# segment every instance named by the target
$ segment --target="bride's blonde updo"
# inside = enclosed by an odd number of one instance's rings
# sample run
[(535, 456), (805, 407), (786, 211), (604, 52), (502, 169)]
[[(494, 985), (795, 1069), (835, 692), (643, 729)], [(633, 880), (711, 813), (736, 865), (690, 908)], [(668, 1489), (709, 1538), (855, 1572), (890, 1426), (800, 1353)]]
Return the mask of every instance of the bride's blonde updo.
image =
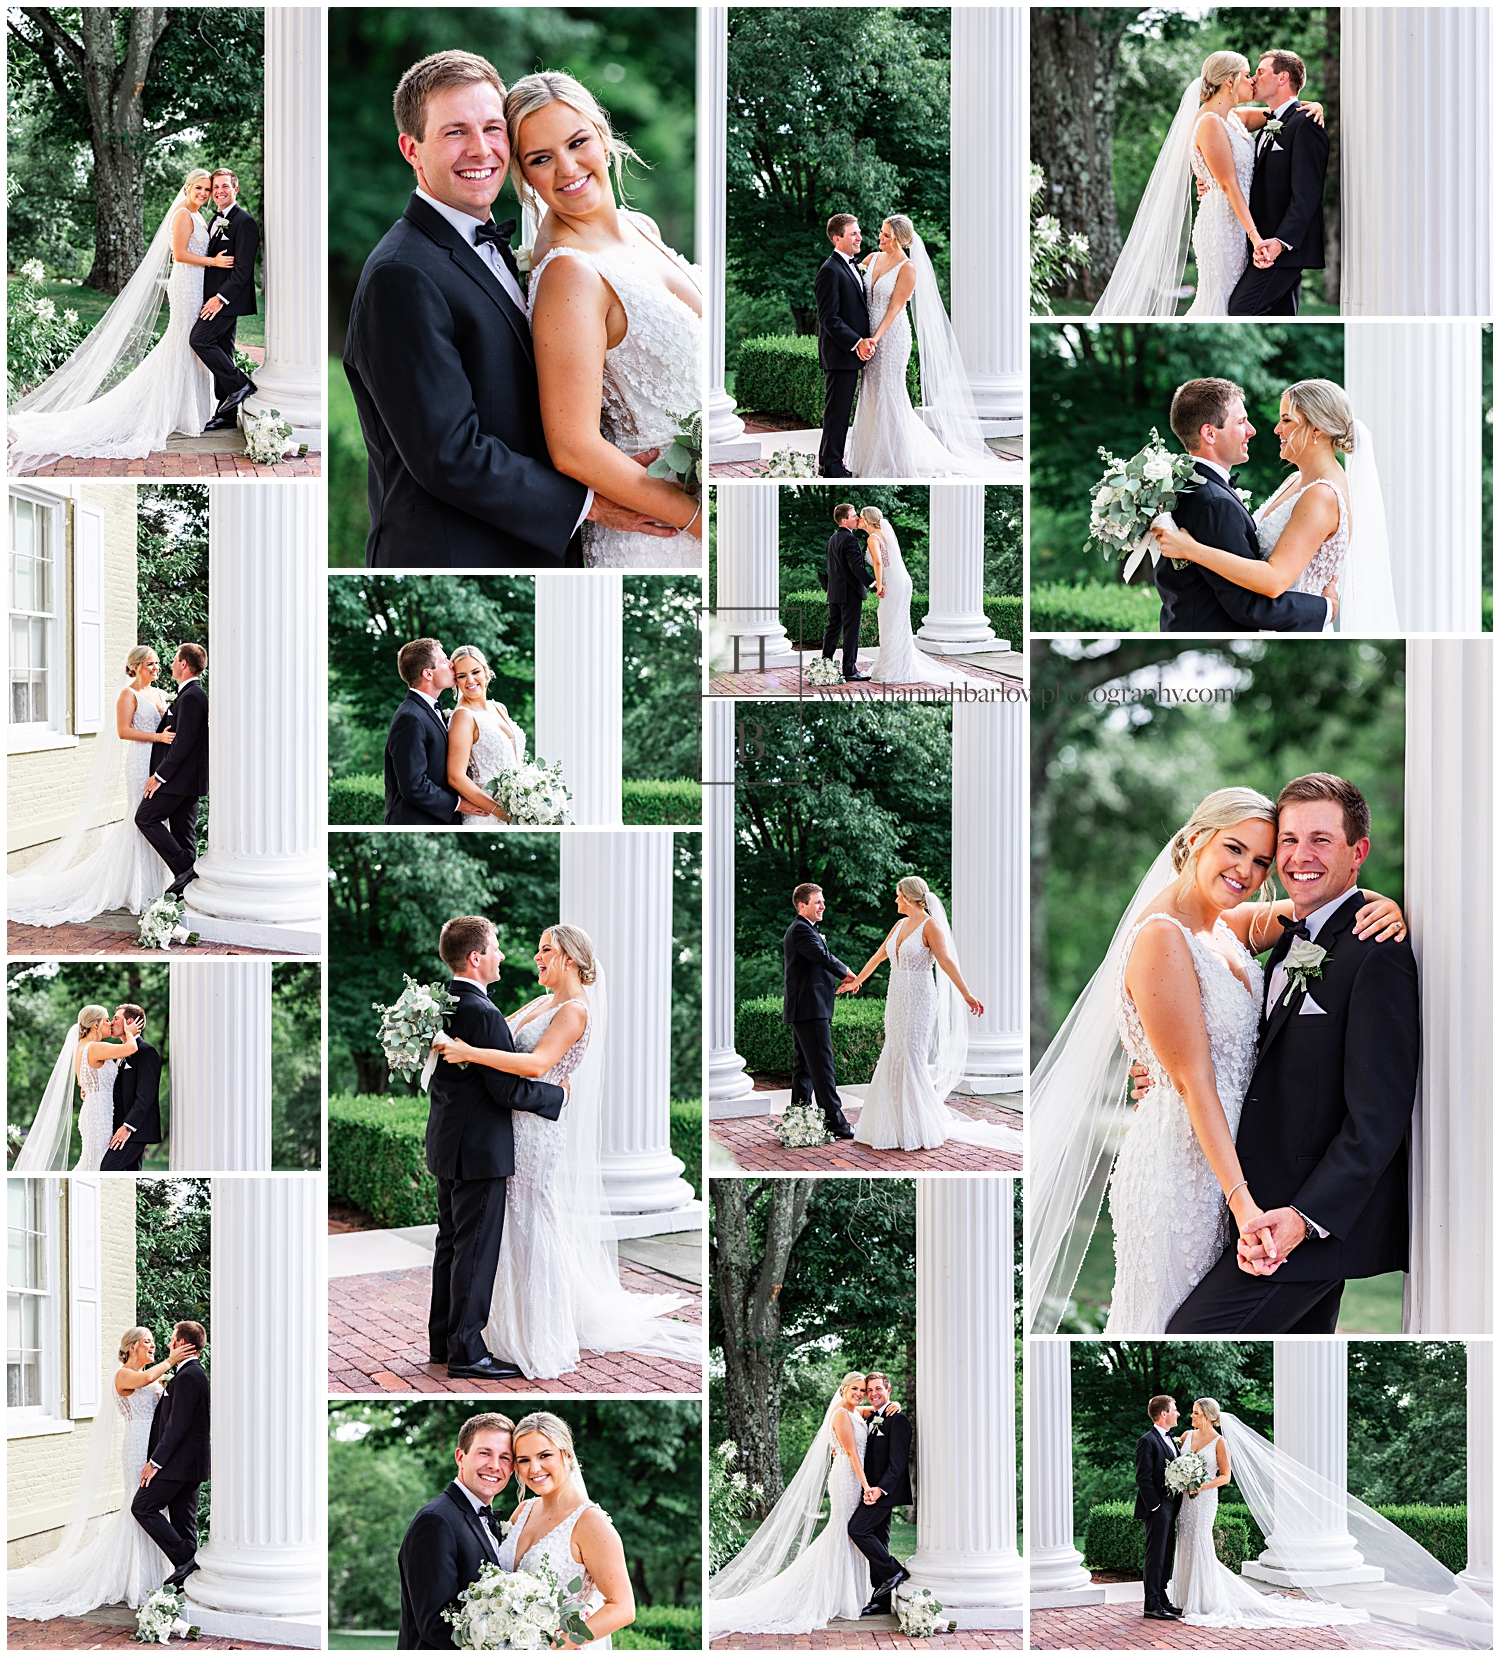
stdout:
[(566, 923), (559, 923), (548, 928), (547, 932), (556, 947), (574, 963), (581, 983), (586, 986), (595, 983), (597, 976), (597, 962), (592, 942), (588, 934), (582, 929)]
[(152, 1335), (152, 1330), (139, 1326), (134, 1326), (124, 1332), (120, 1338), (118, 1353), (119, 1362), (123, 1365), (127, 1363), (134, 1346), (142, 1339)]
[(839, 1392), (842, 1397), (853, 1383), (858, 1382), (863, 1383), (866, 1378), (864, 1372), (851, 1371), (846, 1373), (839, 1385)]
[(1217, 790), (1205, 797), (1195, 809), (1187, 823), (1179, 830), (1172, 843), (1172, 865), (1179, 875), (1177, 890), (1180, 896), (1187, 893), (1195, 877), (1198, 855), (1214, 833), (1247, 820), (1260, 820), (1275, 826), (1277, 818), (1274, 802), (1255, 790), (1241, 786)]
[(879, 508), (874, 506), (868, 506), (861, 509), (860, 519), (878, 532), (883, 526), (883, 516)]
[(597, 131), (609, 157), (609, 165), (615, 176), (617, 193), (622, 204), (626, 198), (626, 164), (631, 161), (646, 165), (630, 144), (613, 133), (608, 114), (584, 85), (565, 72), (545, 71), (523, 77), (508, 91), (504, 106), (511, 159), (511, 178), (520, 200), (535, 207), (537, 198), (525, 178), (521, 160), (520, 131), (525, 119), (552, 103), (561, 102), (572, 108)]
[(1210, 55), (1203, 63), (1200, 91), (1200, 105), (1208, 102), (1226, 85), (1238, 76), (1249, 72), (1249, 61), (1241, 54), (1230, 51), (1219, 51)]
[(486, 688), (494, 676), (485, 656), (477, 646), (465, 645), (456, 649), (450, 658), (450, 665), (456, 668), (459, 661), (466, 657), (477, 661), (484, 677), (484, 683)]
[(129, 651), (126, 658), (126, 670), (132, 677), (137, 671), (141, 664), (156, 654), (150, 645), (138, 644)]
[(921, 876), (909, 875), (899, 881), (896, 889), (899, 895), (927, 913), (930, 889), (927, 882)]
[(1308, 379), (1291, 384), (1284, 393), (1289, 406), (1302, 420), (1327, 436), (1336, 451), (1348, 454), (1353, 452), (1355, 445), (1354, 416), (1349, 398), (1342, 387), (1327, 379)]
[(185, 202), (187, 197), (187, 193), (191, 186), (201, 180), (212, 180), (212, 174), (209, 170), (202, 168), (193, 168), (185, 176), (180, 189), (179, 196)]
[(915, 227), (910, 218), (901, 214), (894, 214), (887, 217), (883, 222), (890, 229), (895, 240), (903, 250), (910, 250), (915, 234)]
[(80, 1036), (86, 1035), (88, 1031), (109, 1018), (108, 1010), (104, 1007), (96, 1004), (87, 1004), (79, 1010), (77, 1023)]
[(517, 1447), (522, 1437), (531, 1434), (539, 1434), (549, 1440), (562, 1454), (571, 1474), (581, 1473), (581, 1466), (575, 1448), (571, 1429), (560, 1417), (549, 1411), (538, 1411), (523, 1417), (516, 1425), (512, 1434), (512, 1447)]
[(1205, 1397), (1194, 1400), (1193, 1408), (1201, 1411), (1207, 1421), (1217, 1429), (1220, 1425), (1220, 1407), (1216, 1399)]

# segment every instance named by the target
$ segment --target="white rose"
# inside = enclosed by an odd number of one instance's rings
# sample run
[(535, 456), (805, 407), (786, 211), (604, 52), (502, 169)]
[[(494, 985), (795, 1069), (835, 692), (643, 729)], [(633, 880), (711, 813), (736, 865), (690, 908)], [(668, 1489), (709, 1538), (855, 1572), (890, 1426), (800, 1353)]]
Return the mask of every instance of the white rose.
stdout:
[(1299, 939), (1293, 943), (1283, 961), (1287, 972), (1300, 971), (1304, 972), (1320, 967), (1327, 953), (1323, 947), (1311, 940)]
[(1148, 457), (1143, 466), (1144, 479), (1161, 483), (1169, 481), (1173, 475), (1173, 461), (1171, 456), (1164, 452), (1158, 452)]

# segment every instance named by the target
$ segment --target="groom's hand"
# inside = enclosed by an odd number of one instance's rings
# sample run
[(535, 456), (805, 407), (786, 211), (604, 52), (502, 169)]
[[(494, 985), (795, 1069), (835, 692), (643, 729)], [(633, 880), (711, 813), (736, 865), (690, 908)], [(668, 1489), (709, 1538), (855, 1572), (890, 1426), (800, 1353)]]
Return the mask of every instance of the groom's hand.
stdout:
[(117, 1150), (123, 1147), (130, 1137), (132, 1131), (129, 1126), (125, 1125), (116, 1130), (109, 1143), (109, 1149)]
[(878, 1487), (868, 1487), (863, 1493), (863, 1501), (865, 1505), (873, 1505), (883, 1496), (883, 1491)]
[(1148, 1071), (1143, 1065), (1136, 1063), (1131, 1066), (1129, 1073), (1132, 1083), (1131, 1098), (1137, 1105), (1146, 1098), (1153, 1084)]
[(144, 797), (149, 798), (157, 792), (161, 785), (160, 777), (156, 775), (152, 775), (145, 786), (144, 791)]
[(835, 994), (857, 994), (861, 983), (854, 974), (847, 974), (836, 990)]
[(861, 339), (854, 350), (861, 361), (867, 362), (872, 358), (876, 348), (875, 340), (871, 339)]
[(215, 295), (209, 298), (203, 306), (200, 312), (200, 319), (207, 320), (215, 316), (225, 303), (221, 296)]
[(1258, 268), (1268, 270), (1285, 247), (1277, 238), (1269, 238), (1256, 245), (1254, 256), (1254, 262)]
[(158, 1469), (148, 1460), (143, 1466), (140, 1477), (140, 1487), (144, 1488), (150, 1483)]
[(1330, 606), (1329, 621), (1330, 626), (1336, 620), (1339, 606), (1339, 595), (1336, 581), (1330, 581), (1322, 591), (1321, 596), (1328, 600)]
[(1251, 1275), (1269, 1276), (1283, 1264), (1286, 1258), (1306, 1237), (1306, 1226), (1300, 1214), (1290, 1207), (1282, 1207), (1267, 1212), (1257, 1217), (1252, 1224), (1242, 1229), (1237, 1249), (1239, 1267)]

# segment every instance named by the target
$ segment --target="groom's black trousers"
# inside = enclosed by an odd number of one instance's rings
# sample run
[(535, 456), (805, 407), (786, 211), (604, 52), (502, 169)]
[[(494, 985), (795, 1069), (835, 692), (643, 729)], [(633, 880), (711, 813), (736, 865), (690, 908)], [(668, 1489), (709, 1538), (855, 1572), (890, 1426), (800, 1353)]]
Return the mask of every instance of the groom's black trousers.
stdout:
[(138, 1488), (132, 1500), (131, 1511), (138, 1523), (172, 1562), (174, 1569), (181, 1567), (194, 1557), (197, 1547), (200, 1483), (166, 1479), (158, 1472), (148, 1485)]
[(1167, 1322), (1168, 1335), (1225, 1334), (1335, 1334), (1344, 1280), (1285, 1281), (1280, 1272), (1268, 1277), (1256, 1277), (1239, 1269), (1235, 1248), (1228, 1249)]
[(895, 1576), (900, 1568), (889, 1551), (888, 1544), (893, 1512), (898, 1504), (893, 1497), (883, 1494), (876, 1502), (868, 1505), (863, 1503), (856, 1507), (847, 1524), (847, 1532), (851, 1541), (869, 1563), (872, 1594)]
[(464, 1365), (475, 1364), (488, 1355), (481, 1335), (488, 1319), (505, 1218), (506, 1180), (502, 1178), (468, 1180), (438, 1179), (438, 1232), (434, 1259), (429, 1324), (429, 1355), (437, 1362)]
[(142, 800), (135, 813), (135, 822), (143, 836), (171, 868), (174, 878), (179, 878), (194, 866), (196, 858), (199, 796), (180, 796), (166, 789), (160, 789)]
[(1239, 279), (1228, 301), (1228, 314), (1232, 316), (1283, 315), (1298, 315), (1302, 272), (1301, 267), (1288, 267), (1279, 262), (1264, 270), (1249, 262)]
[(845, 465), (845, 450), (848, 431), (859, 379), (859, 370), (824, 369), (825, 403), (818, 463), (819, 474), (825, 478), (843, 478), (851, 476)]
[(830, 602), (828, 623), (825, 632), (822, 649), (823, 656), (831, 659), (842, 637), (842, 669), (847, 679), (857, 671), (857, 658), (864, 597), (862, 593), (837, 605)]
[(791, 1092), (792, 1104), (806, 1103), (810, 1092), (815, 1098), (830, 1129), (845, 1123), (842, 1102), (838, 1094), (829, 1020), (816, 1019), (791, 1023), (794, 1052)]
[(213, 375), (215, 397), (220, 402), (249, 383), (249, 379), (235, 364), (233, 358), (237, 317), (227, 305), (219, 309), (213, 317), (196, 321), (190, 333), (190, 347)]
[(1169, 1499), (1147, 1515), (1145, 1520), (1144, 1605), (1147, 1611), (1163, 1609), (1167, 1603), (1167, 1588), (1171, 1578), (1175, 1559), (1175, 1525), (1178, 1503)]

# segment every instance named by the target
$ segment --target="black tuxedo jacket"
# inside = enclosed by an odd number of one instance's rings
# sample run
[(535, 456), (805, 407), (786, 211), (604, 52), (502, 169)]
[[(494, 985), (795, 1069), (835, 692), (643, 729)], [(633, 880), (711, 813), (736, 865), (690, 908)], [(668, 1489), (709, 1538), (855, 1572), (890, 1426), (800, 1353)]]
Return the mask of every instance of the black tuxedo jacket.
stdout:
[[(475, 1064), (463, 1068), (439, 1059), (430, 1084), (431, 1103), (426, 1138), (426, 1165), (435, 1178), (467, 1180), (507, 1177), (515, 1170), (511, 1111), (530, 1111), (553, 1121), (559, 1119), (565, 1099), (562, 1087)], [(459, 1004), (446, 1022), (450, 1034), (475, 1046), (515, 1051), (507, 1022), (483, 990), (469, 980), (453, 979), (447, 988), (459, 996)]]
[(116, 1075), (113, 1092), (115, 1130), (128, 1124), (133, 1132), (123, 1151), (132, 1155), (144, 1145), (158, 1143), (162, 1137), (159, 1104), (159, 1097), (162, 1060), (158, 1050), (143, 1039), (138, 1042), (136, 1052), (123, 1061)]
[(1323, 196), (1330, 144), (1325, 130), (1298, 103), (1284, 115), (1282, 131), (1261, 143), (1259, 136), (1248, 205), (1254, 222), (1263, 237), (1279, 239), (1285, 246), (1275, 264), (1298, 269), (1320, 269), (1325, 265), (1323, 210)]
[(1139, 1439), (1135, 1449), (1135, 1467), (1136, 1497), (1134, 1515), (1137, 1520), (1145, 1521), (1153, 1510), (1165, 1504), (1174, 1510), (1180, 1506), (1181, 1497), (1167, 1490), (1164, 1473), (1169, 1462), (1178, 1458), (1177, 1444), (1165, 1440), (1154, 1425)]
[(158, 732), (175, 731), (175, 739), (171, 745), (152, 744), (149, 771), (160, 779), (160, 791), (172, 797), (200, 797), (209, 791), (209, 704), (200, 680), (195, 678), (184, 683), (158, 724)]
[(824, 370), (858, 372), (865, 366), (854, 350), (858, 343), (870, 335), (868, 308), (859, 274), (842, 254), (833, 252), (818, 270), (814, 285), (820, 364)]
[(836, 987), (851, 970), (831, 954), (818, 928), (799, 914), (787, 929), (783, 938), (784, 976), (783, 1024), (789, 1024), (817, 1020), (832, 1020)]
[(864, 548), (854, 532), (838, 527), (826, 545), (826, 571), (824, 582), (830, 605), (841, 605), (851, 600), (862, 602), (874, 584), (873, 576), (866, 572)]
[(386, 825), (451, 825), (458, 821), (459, 796), (446, 783), (448, 737), (446, 727), (439, 712), (417, 692), (410, 689), (392, 717), (384, 753)]
[[(1310, 1232), (1275, 1274), (1290, 1281), (1309, 1282), (1365, 1277), (1408, 1268), (1407, 1143), (1416, 1090), (1420, 1045), (1420, 1011), (1416, 962), (1409, 944), (1355, 938), (1352, 920), (1367, 896), (1355, 891), (1324, 924), (1315, 941), (1329, 952), (1305, 990), (1284, 991), (1262, 1017), (1256, 1065), (1248, 1086), (1236, 1141), (1243, 1174), (1262, 1209), (1291, 1205), (1331, 1233), (1325, 1240)], [(1286, 932), (1271, 953), (1265, 977), (1291, 946)], [(1302, 1011), (1309, 999), (1324, 1012)]]
[(397, 1650), (453, 1650), (452, 1627), (440, 1614), (455, 1603), (458, 1593), (478, 1579), (483, 1562), (495, 1562), (500, 1548), (497, 1536), (487, 1550), (484, 1538), (485, 1524), (456, 1481), (415, 1515), (404, 1537), (398, 1555), (401, 1590), (401, 1608)]
[(366, 260), (351, 308), (344, 359), (367, 447), (370, 528), (365, 557), (369, 567), (452, 568), (562, 568), (588, 495), (584, 486), (554, 470), (547, 455), (529, 324), (483, 259), (443, 217), (413, 193), (402, 217)]
[(864, 1472), (868, 1483), (881, 1489), (886, 1497), (898, 1504), (909, 1504), (913, 1499), (910, 1481), (913, 1429), (911, 1419), (904, 1411), (888, 1416), (871, 1416), (864, 1454)]
[[(1154, 577), (1162, 605), (1161, 630), (1190, 632), (1275, 631), (1321, 631), (1327, 618), (1328, 602), (1319, 596), (1288, 591), (1275, 600), (1240, 587), (1215, 572), (1193, 563), (1178, 571), (1165, 556), (1154, 564)], [(1228, 483), (1209, 467), (1197, 466), (1198, 486), (1179, 494), (1172, 512), (1175, 521), (1199, 542), (1239, 556), (1264, 560), (1252, 516)]]
[(210, 1385), (199, 1359), (193, 1358), (179, 1364), (155, 1413), (148, 1439), (148, 1457), (159, 1469), (158, 1478), (199, 1484), (210, 1477)]
[(221, 217), (227, 218), (227, 224), (210, 236), (206, 255), (211, 257), (228, 251), (234, 258), (232, 269), (210, 266), (204, 268), (204, 300), (219, 294), (224, 300), (224, 309), (232, 316), (257, 315), (257, 306), (254, 271), (261, 240), (260, 228), (256, 220), (235, 203), (224, 216), (217, 213), (211, 224)]

